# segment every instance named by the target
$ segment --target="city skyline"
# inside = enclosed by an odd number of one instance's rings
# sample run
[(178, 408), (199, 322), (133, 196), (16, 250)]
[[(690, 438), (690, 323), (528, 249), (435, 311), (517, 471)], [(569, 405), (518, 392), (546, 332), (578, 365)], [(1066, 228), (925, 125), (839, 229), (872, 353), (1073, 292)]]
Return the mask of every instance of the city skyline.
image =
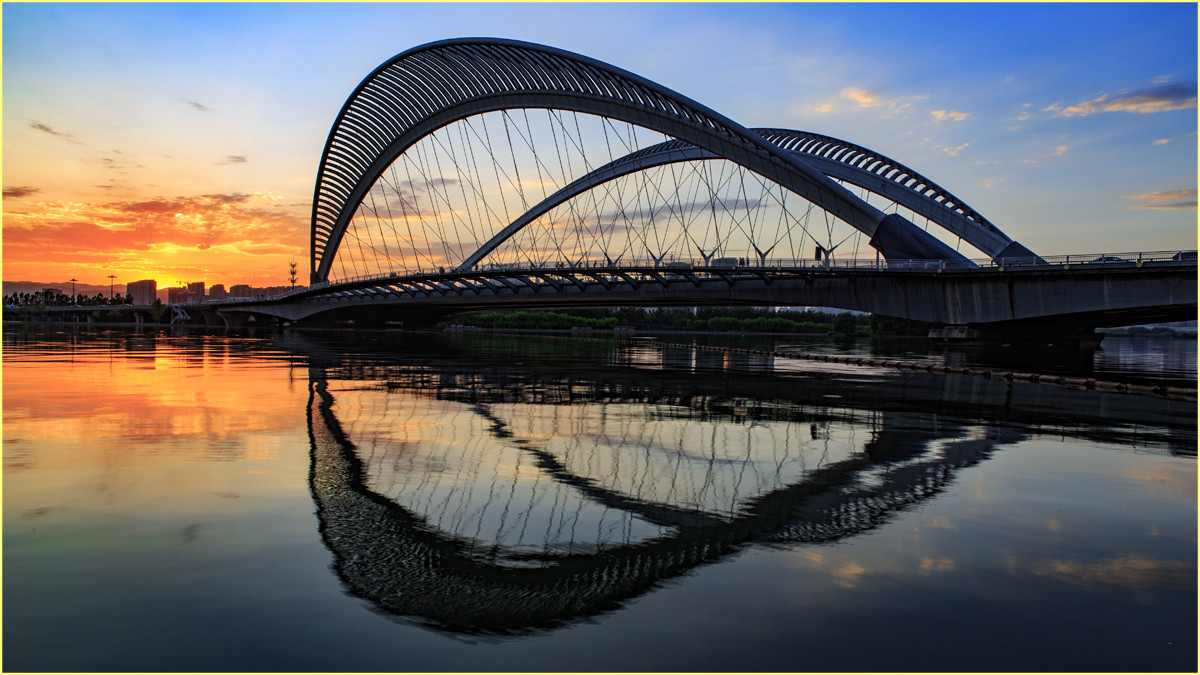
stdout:
[[(73, 277), (99, 285), (113, 273), (126, 282), (152, 278), (162, 287), (200, 278), (213, 285), (287, 286), (288, 261), (308, 261), (309, 213), (317, 163), (330, 126), (350, 90), (378, 64), (405, 49), (437, 39), (480, 34), (534, 41), (597, 58), (660, 83), (746, 125), (788, 127), (839, 137), (895, 157), (961, 196), (1014, 238), (1045, 254), (1196, 248), (1196, 6), (1187, 4), (1113, 5), (492, 5), (465, 5), (183, 5), (8, 5), (4, 33), (4, 279), (54, 283)], [(388, 25), (388, 31), (361, 31), (362, 25)]]

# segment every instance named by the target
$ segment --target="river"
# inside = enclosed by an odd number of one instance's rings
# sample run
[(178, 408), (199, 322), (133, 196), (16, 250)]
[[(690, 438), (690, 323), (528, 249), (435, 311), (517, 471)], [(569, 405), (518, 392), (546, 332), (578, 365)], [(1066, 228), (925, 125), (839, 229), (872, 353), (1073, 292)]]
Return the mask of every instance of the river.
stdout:
[[(3, 336), (4, 669), (12, 671), (1173, 671), (1197, 669), (1196, 400), (670, 346), (648, 336), (619, 342), (504, 335), (421, 333), (233, 333), (79, 330), (6, 326)], [(1196, 387), (1195, 340), (1108, 338), (1100, 352), (1023, 354), (810, 339), (759, 338), (754, 347), (1008, 367), (1125, 381)], [(675, 336), (665, 341), (716, 345), (732, 338)]]

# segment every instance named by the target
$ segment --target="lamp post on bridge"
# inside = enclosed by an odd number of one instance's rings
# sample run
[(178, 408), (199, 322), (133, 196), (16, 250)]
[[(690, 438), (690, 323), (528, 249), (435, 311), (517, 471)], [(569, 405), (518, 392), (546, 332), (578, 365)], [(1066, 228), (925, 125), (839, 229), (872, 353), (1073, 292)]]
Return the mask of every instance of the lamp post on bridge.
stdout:
[(73, 306), (77, 305), (77, 300), (75, 292), (75, 282), (77, 281), (76, 277), (69, 280), (73, 283), (72, 284), (71, 305)]
[(112, 304), (113, 296), (113, 280), (115, 279), (115, 275), (109, 275), (108, 276), (110, 279), (110, 304)]

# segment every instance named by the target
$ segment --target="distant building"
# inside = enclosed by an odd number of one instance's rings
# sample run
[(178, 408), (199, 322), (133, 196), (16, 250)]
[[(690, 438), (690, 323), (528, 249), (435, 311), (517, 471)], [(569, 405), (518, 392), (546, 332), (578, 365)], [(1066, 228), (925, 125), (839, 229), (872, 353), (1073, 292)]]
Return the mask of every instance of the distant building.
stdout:
[(189, 301), (189, 291), (185, 288), (175, 287), (167, 288), (167, 304), (181, 304)]
[(257, 295), (269, 297), (279, 295), (292, 290), (290, 286), (274, 286), (268, 287), (254, 289)]
[(289, 291), (306, 288), (303, 286), (294, 287), (289, 286), (254, 287), (247, 284), (238, 284), (230, 286), (226, 293), (223, 285), (217, 284), (212, 287), (209, 294), (209, 298), (222, 298), (245, 299), (276, 296)]
[(151, 279), (131, 282), (127, 285), (127, 293), (133, 295), (133, 304), (138, 305), (152, 305), (157, 295), (157, 285), (156, 280)]
[(205, 282), (192, 282), (187, 284), (187, 290), (193, 301), (203, 300), (205, 297)]

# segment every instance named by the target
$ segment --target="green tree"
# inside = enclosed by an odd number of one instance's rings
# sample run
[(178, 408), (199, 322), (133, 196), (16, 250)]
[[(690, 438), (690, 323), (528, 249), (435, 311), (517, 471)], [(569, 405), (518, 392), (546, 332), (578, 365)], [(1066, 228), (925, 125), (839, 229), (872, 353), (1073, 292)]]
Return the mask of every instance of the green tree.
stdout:
[(882, 337), (907, 336), (927, 336), (932, 324), (923, 322), (880, 315), (872, 314), (869, 319), (870, 330), (874, 335)]
[(857, 322), (853, 314), (848, 312), (844, 312), (835, 316), (832, 323), (833, 331), (836, 335), (843, 336), (853, 336), (857, 330)]
[(156, 297), (150, 307), (149, 312), (154, 322), (160, 323), (166, 311), (166, 307), (159, 298)]

